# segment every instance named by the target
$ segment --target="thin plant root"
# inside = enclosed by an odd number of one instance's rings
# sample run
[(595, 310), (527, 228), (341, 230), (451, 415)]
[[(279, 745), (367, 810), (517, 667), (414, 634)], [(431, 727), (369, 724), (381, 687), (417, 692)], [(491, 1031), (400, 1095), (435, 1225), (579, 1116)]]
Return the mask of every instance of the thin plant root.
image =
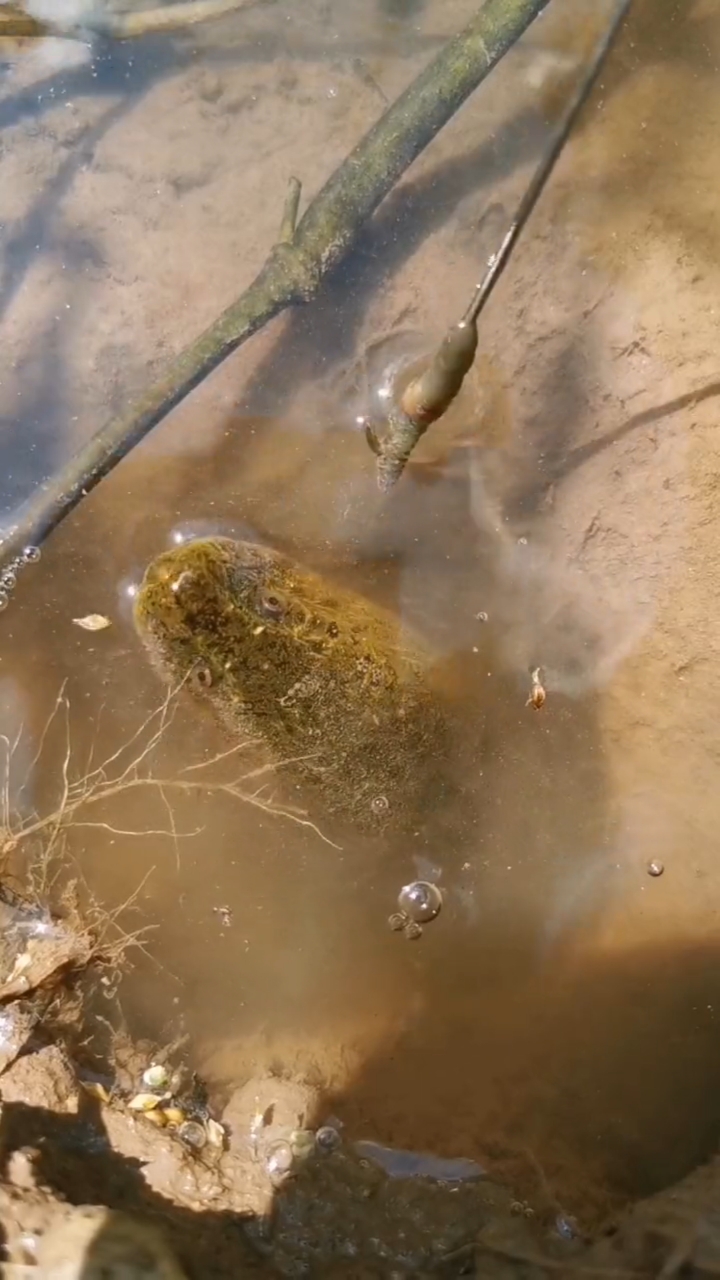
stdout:
[[(277, 769), (269, 764), (250, 767), (227, 780), (217, 776), (217, 767), (255, 745), (251, 740), (209, 759), (189, 764), (177, 777), (162, 777), (154, 770), (154, 758), (175, 713), (177, 688), (170, 690), (163, 702), (150, 713), (129, 739), (97, 765), (91, 757), (84, 770), (75, 770), (70, 730), (69, 701), (62, 685), (44, 730), (28, 775), (33, 775), (55, 721), (64, 722), (65, 748), (59, 771), (59, 797), (43, 812), (17, 817), (12, 799), (27, 786), (27, 777), (16, 794), (11, 785), (12, 759), (21, 740), (0, 736), (6, 763), (0, 781), (0, 869), (2, 873), (1, 900), (7, 910), (17, 909), (25, 923), (18, 949), (9, 933), (0, 949), (0, 1006), (58, 987), (64, 980), (91, 967), (103, 970), (103, 995), (113, 996), (121, 979), (126, 952), (135, 946), (147, 954), (144, 939), (148, 927), (129, 933), (122, 921), (138, 899), (153, 867), (130, 897), (112, 912), (97, 904), (80, 872), (68, 882), (70, 834), (78, 828), (96, 828), (127, 837), (168, 836), (174, 845), (178, 865), (180, 841), (200, 831), (179, 831), (171, 801), (173, 794), (226, 796), (306, 827), (337, 849), (302, 810), (278, 803), (269, 789), (269, 779)], [(133, 829), (114, 825), (102, 812), (95, 817), (96, 808), (141, 787), (155, 793), (167, 813), (168, 827)], [(49, 901), (59, 902), (58, 916), (49, 914)], [(12, 855), (20, 854), (22, 860), (17, 867)], [(12, 888), (12, 881), (17, 879), (19, 892)]]
[[(279, 803), (268, 789), (267, 774), (273, 775), (288, 762), (251, 768), (226, 781), (209, 772), (214, 765), (255, 745), (251, 740), (208, 760), (189, 766), (177, 777), (159, 777), (151, 767), (153, 756), (167, 732), (175, 708), (178, 689), (171, 689), (161, 705), (146, 718), (129, 740), (94, 768), (91, 761), (81, 777), (73, 778), (68, 699), (63, 685), (45, 728), (34, 764), (41, 753), (49, 728), (57, 716), (64, 717), (66, 746), (61, 769), (61, 794), (52, 812), (13, 820), (10, 801), (10, 768), (12, 756), (18, 744), (5, 740), (6, 760), (2, 790), (2, 827), (0, 831), (0, 857), (8, 858), (22, 845), (35, 840), (41, 844), (41, 863), (46, 866), (52, 861), (69, 829), (78, 827), (102, 829), (116, 835), (135, 836), (162, 835), (172, 840), (179, 861), (179, 840), (197, 835), (199, 831), (178, 831), (169, 797), (173, 795), (222, 795), (310, 829), (322, 840), (335, 848), (339, 847), (320, 830), (303, 809)], [(156, 792), (168, 816), (168, 828), (136, 830), (117, 827), (101, 817), (92, 817), (93, 810), (120, 795), (140, 789)], [(38, 888), (46, 889), (44, 881)]]

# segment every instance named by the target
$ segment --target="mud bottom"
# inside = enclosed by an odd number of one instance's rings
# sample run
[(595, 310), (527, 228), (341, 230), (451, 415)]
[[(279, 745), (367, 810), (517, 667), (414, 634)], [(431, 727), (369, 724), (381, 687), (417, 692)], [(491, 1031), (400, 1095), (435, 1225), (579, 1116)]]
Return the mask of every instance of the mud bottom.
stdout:
[(551, 1231), (539, 1215), (477, 1166), (434, 1170), (436, 1176), (419, 1176), (372, 1143), (351, 1144), (331, 1116), (318, 1126), (316, 1091), (297, 1080), (269, 1076), (249, 1080), (230, 1096), (215, 1125), (223, 1143), (184, 1142), (181, 1130), (149, 1119), (153, 1111), (133, 1111), (120, 1084), (109, 1091), (86, 1077), (57, 1043), (23, 1052), (2, 1074), (0, 1223), (5, 1262), (23, 1268), (3, 1273), (113, 1280), (154, 1276), (166, 1280), (270, 1274), (366, 1277), (543, 1275), (560, 1270), (570, 1274), (695, 1275), (715, 1273), (720, 1265), (720, 1222), (716, 1210), (720, 1188), (720, 1161), (698, 1170), (677, 1187), (638, 1204), (592, 1242), (575, 1235), (570, 1220)]

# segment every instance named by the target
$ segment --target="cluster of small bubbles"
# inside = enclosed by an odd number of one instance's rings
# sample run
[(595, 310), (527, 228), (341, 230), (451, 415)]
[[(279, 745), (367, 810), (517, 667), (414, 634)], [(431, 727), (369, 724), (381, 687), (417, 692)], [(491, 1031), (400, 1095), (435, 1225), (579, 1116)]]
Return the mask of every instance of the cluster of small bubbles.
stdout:
[(422, 935), (422, 926), (415, 921), (409, 920), (406, 924), (404, 930), (404, 935), (407, 941), (414, 941), (419, 939)]
[(534, 1217), (534, 1211), (530, 1205), (523, 1201), (513, 1201), (510, 1206), (510, 1213), (516, 1216), (523, 1216), (528, 1219)]
[(316, 1132), (315, 1136), (315, 1140), (318, 1151), (324, 1155), (330, 1154), (339, 1148), (342, 1143), (342, 1138), (340, 1132), (332, 1125), (328, 1124), (320, 1127)]
[(273, 1185), (278, 1186), (293, 1172), (293, 1152), (289, 1141), (279, 1140), (269, 1146), (265, 1155), (265, 1169)]
[(440, 912), (442, 905), (442, 893), (436, 885), (428, 881), (419, 880), (403, 886), (398, 896), (398, 908), (412, 921), (418, 923), (427, 923), (435, 918)]
[(38, 562), (41, 556), (41, 550), (35, 546), (26, 546), (20, 554), (11, 561), (0, 573), (0, 611), (4, 610), (10, 602), (9, 593), (17, 586), (17, 573), (27, 566)]
[(398, 932), (404, 929), (407, 923), (407, 915), (403, 912), (395, 912), (390, 915), (388, 922), (390, 929), (396, 932)]

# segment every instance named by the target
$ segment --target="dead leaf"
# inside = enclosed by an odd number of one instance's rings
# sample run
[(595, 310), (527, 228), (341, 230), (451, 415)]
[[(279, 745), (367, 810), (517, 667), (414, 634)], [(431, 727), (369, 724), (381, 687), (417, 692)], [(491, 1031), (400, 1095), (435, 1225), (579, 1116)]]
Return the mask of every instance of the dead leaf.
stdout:
[(111, 620), (107, 617), (101, 614), (93, 613), (80, 618), (73, 618), (73, 623), (85, 630), (93, 632), (103, 630), (111, 626)]
[(547, 697), (546, 691), (540, 679), (541, 669), (538, 667), (532, 671), (531, 675), (532, 685), (531, 693), (526, 702), (526, 706), (531, 706), (537, 710), (541, 709), (544, 705)]
[(110, 1104), (110, 1096), (102, 1083), (95, 1081), (82, 1081), (81, 1079), (80, 1084), (83, 1090), (91, 1096), (98, 1099), (105, 1104)]
[(146, 1093), (139, 1093), (128, 1102), (129, 1109), (139, 1111), (146, 1112), (158, 1107), (161, 1101), (163, 1101), (162, 1097), (156, 1094)]

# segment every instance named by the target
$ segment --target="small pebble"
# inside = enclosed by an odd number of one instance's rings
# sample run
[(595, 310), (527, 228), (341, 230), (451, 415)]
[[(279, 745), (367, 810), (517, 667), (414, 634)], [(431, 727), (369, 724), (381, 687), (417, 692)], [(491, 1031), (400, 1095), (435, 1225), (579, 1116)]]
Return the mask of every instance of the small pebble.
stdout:
[(442, 905), (442, 894), (436, 885), (428, 881), (417, 881), (406, 885), (402, 888), (398, 896), (398, 905), (401, 911), (405, 913), (410, 920), (419, 923), (426, 923), (434, 919), (440, 912)]
[(653, 860), (648, 865), (647, 870), (649, 875), (653, 877), (660, 877), (664, 872), (664, 864), (661, 862)]

